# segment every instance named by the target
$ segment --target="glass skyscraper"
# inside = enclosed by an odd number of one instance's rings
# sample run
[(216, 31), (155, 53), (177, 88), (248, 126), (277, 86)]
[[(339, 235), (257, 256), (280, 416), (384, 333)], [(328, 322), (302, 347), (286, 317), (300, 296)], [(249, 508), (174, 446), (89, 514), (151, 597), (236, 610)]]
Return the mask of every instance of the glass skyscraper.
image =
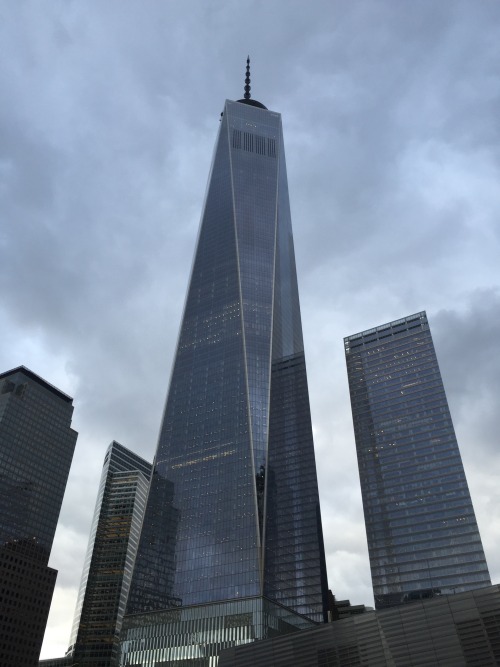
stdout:
[(489, 585), (490, 578), (426, 314), (421, 312), (345, 338), (345, 350), (373, 587), (376, 607), (380, 608), (439, 594), (458, 593)]
[(219, 648), (323, 621), (327, 588), (318, 493), (291, 224), (281, 117), (250, 97), (248, 66), (245, 99), (225, 102), (211, 168), (197, 246), (160, 434), (146, 513), (122, 637), (124, 665), (145, 665), (154, 649), (157, 664), (171, 660), (195, 660), (181, 664), (216, 665)]
[(125, 611), (145, 507), (152, 465), (114, 440), (106, 452), (81, 582), (68, 654), (73, 656), (75, 664), (96, 667), (114, 667), (117, 663), (119, 644), (118, 640)]
[(26, 667), (37, 665), (57, 574), (57, 570), (47, 567), (78, 433), (71, 428), (73, 408), (72, 399), (61, 391), (28, 369), (22, 366), (0, 374), (0, 667), (19, 665)]

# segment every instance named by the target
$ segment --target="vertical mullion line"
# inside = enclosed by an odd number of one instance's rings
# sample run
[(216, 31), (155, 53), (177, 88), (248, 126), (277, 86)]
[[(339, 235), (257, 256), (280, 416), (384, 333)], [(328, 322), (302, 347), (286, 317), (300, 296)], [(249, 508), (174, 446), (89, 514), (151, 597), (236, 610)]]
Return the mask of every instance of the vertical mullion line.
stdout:
[[(273, 267), (273, 277), (271, 313), (270, 347), (269, 354), (269, 369), (267, 423), (266, 471), (265, 469), (264, 490), (263, 517), (263, 544), (261, 556), (261, 594), (264, 595), (265, 548), (266, 540), (267, 518), (267, 493), (269, 474), (268, 475), (269, 455), (269, 437), (271, 418), (270, 402), (272, 385), (272, 363), (274, 324), (274, 310), (276, 283), (276, 257), (278, 234), (278, 213), (279, 191), (280, 165), (280, 153), (278, 153), (276, 164), (276, 192), (275, 215), (274, 238)], [(282, 139), (282, 122), (280, 117), (278, 136)]]
[[(257, 550), (260, 551), (261, 547), (260, 532), (258, 524), (258, 509), (255, 479), (255, 470), (251, 408), (249, 395), (248, 372), (244, 315), (244, 308), (241, 285), (241, 277), (239, 251), (236, 214), (234, 186), (232, 154), (231, 145), (229, 142), (231, 186), (233, 205), (233, 217), (237, 264), (238, 278), (238, 283), (240, 298), (240, 312), (242, 332), (242, 339), (244, 358), (245, 377), (247, 406), (247, 420), (249, 432), (250, 455), (252, 474), (252, 486), (254, 494), (256, 524)], [(228, 142), (230, 128), (228, 123)], [(260, 562), (257, 562), (258, 567)]]

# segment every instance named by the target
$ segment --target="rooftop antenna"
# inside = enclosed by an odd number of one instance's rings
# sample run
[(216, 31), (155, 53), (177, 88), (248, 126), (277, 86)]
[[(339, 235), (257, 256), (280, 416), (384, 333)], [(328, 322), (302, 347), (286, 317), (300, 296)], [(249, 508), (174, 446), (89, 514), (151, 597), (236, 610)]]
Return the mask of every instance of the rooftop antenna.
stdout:
[(245, 81), (245, 85), (244, 89), (245, 91), (244, 95), (244, 99), (248, 100), (251, 98), (250, 89), (251, 91), (250, 80), (250, 59), (247, 55), (246, 76)]
[(250, 80), (250, 57), (248, 56), (247, 58), (245, 83), (244, 90), (244, 98), (237, 100), (240, 103), (246, 104), (254, 107), (264, 109), (268, 109), (262, 103), (256, 100), (251, 98), (250, 89), (251, 91)]

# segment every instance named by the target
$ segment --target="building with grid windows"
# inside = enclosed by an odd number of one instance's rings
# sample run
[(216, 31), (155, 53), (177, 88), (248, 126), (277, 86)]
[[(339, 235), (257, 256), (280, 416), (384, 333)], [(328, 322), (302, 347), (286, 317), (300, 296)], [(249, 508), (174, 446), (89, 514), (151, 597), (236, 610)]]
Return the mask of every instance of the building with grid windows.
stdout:
[(0, 375), (0, 667), (19, 665), (26, 667), (37, 665), (57, 574), (56, 570), (47, 567), (78, 433), (71, 428), (73, 406), (71, 398), (25, 367), (19, 367)]
[(187, 298), (157, 450), (150, 491), (122, 636), (121, 665), (171, 664), (216, 665), (220, 648), (323, 622), (327, 603), (326, 573), (290, 215), (281, 116), (250, 97), (248, 62), (245, 98), (236, 102), (226, 101), (219, 128)]
[(490, 584), (490, 578), (426, 314), (421, 312), (345, 338), (345, 350), (372, 579), (376, 609), (418, 599), (473, 590)]
[(76, 609), (68, 654), (74, 659), (70, 664), (98, 667), (112, 667), (117, 664), (119, 645), (119, 635), (127, 601), (145, 507), (152, 465), (117, 442), (112, 442), (107, 451), (104, 462)]

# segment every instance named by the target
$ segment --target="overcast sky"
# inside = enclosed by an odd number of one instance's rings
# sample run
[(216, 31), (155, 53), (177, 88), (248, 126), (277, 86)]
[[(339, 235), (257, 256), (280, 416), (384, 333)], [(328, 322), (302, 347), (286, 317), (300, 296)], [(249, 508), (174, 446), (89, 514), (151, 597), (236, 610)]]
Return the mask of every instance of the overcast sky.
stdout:
[(246, 55), (252, 58), (252, 94), (269, 108), (282, 113), (330, 586), (337, 597), (373, 605), (343, 348), (343, 337), (424, 309), (428, 314), (493, 581), (500, 582), (500, 409), (500, 4), (495, 0), (311, 0), (183, 0), (0, 1), (0, 38), (4, 48), (0, 70), (0, 372), (24, 364), (75, 398), (73, 426), (80, 433), (50, 562), (59, 572), (42, 658), (62, 655), (66, 649), (104, 453), (113, 438), (152, 461), (179, 326), (213, 148), (224, 100), (242, 98)]

